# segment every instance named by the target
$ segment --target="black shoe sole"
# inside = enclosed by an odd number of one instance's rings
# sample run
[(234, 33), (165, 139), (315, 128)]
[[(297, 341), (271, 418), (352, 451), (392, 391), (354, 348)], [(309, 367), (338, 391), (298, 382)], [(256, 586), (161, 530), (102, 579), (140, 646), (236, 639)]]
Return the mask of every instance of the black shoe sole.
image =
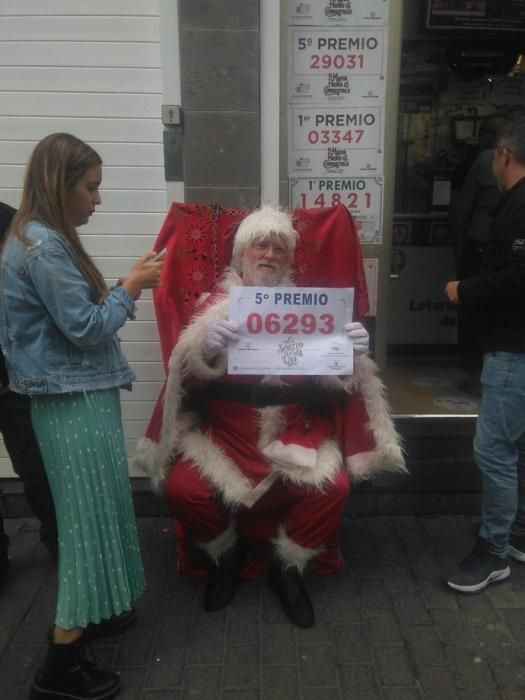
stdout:
[(311, 629), (315, 624), (315, 615), (313, 607), (304, 586), (301, 587), (301, 591), (306, 602), (310, 610), (311, 618), (306, 621), (300, 620), (294, 615), (281, 593), (281, 589), (280, 582), (274, 580), (273, 576), (270, 576), (267, 580), (270, 588), (275, 594), (279, 600), (286, 616), (291, 623), (296, 626), (303, 629)]
[(456, 584), (447, 580), (446, 583), (449, 588), (462, 593), (473, 594), (480, 592), (492, 584), (500, 583), (506, 580), (510, 577), (510, 568), (508, 565), (506, 568), (501, 570), (492, 572), (485, 580), (477, 584), (471, 585), (469, 586)]
[(46, 698), (46, 700), (85, 700), (87, 697), (90, 700), (110, 700), (117, 696), (121, 687), (120, 681), (115, 688), (102, 694), (89, 696), (51, 690), (47, 690), (39, 687), (34, 683), (32, 686), (32, 696), (35, 698)]

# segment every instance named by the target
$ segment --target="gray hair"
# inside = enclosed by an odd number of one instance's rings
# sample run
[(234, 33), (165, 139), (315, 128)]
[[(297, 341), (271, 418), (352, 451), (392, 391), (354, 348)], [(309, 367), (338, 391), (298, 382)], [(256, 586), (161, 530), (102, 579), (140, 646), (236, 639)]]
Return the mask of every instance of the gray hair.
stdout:
[(517, 113), (508, 118), (498, 130), (496, 138), (496, 148), (506, 148), (512, 153), (514, 157), (520, 164), (525, 166), (525, 113)]

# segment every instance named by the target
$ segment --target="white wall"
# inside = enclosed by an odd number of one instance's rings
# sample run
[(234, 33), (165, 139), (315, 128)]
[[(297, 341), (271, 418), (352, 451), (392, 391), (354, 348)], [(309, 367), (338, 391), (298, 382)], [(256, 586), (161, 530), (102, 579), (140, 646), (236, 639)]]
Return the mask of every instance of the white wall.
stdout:
[[(0, 0), (0, 199), (16, 207), (19, 203), (25, 163), (36, 142), (49, 133), (65, 130), (89, 142), (100, 154), (104, 162), (101, 205), (89, 224), (80, 230), (85, 246), (109, 281), (126, 274), (135, 259), (151, 247), (166, 213), (166, 189), (163, 166), (161, 110), (162, 94), (159, 36), (159, 0)], [(150, 293), (145, 293), (139, 303), (138, 319), (128, 322), (121, 332), (124, 351), (138, 376), (132, 393), (122, 392), (124, 424), (128, 454), (133, 453), (137, 438), (143, 434), (163, 377), (157, 333)], [(11, 476), (12, 472), (4, 447), (0, 444), (0, 477)]]

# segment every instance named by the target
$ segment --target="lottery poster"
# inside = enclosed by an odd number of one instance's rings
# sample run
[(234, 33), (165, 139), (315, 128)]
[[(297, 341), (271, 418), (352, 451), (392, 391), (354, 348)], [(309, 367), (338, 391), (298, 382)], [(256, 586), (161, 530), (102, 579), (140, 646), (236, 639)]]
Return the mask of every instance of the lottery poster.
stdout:
[(385, 98), (386, 48), (386, 32), (382, 30), (352, 28), (347, 30), (333, 29), (304, 30), (294, 29), (290, 31), (289, 42), (289, 102), (306, 104), (343, 103), (347, 105), (383, 104)]
[(240, 339), (228, 347), (228, 374), (287, 375), (334, 375), (353, 374), (353, 344), (343, 331), (345, 323), (352, 320), (354, 290), (349, 288), (271, 287), (241, 287), (230, 289), (229, 302), (229, 319), (237, 323), (239, 327)]
[(290, 174), (321, 175), (330, 174), (355, 175), (383, 175), (383, 145), (384, 133), (382, 108), (378, 107), (351, 107), (339, 108), (317, 107), (313, 108), (293, 107), (289, 111), (290, 115), (289, 132), (290, 151), (289, 156)]
[(360, 242), (364, 244), (376, 244), (382, 241), (382, 221), (383, 181), (382, 177), (312, 178), (290, 177), (290, 203), (293, 208), (320, 208), (336, 206), (342, 204), (347, 207), (357, 226)]

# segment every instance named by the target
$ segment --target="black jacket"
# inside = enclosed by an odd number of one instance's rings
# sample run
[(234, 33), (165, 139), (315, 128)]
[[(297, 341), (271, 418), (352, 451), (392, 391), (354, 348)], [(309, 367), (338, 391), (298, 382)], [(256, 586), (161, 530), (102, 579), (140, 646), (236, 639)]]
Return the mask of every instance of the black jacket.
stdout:
[[(16, 211), (15, 209), (4, 203), (0, 202), (0, 246), (3, 244), (9, 225)], [(8, 376), (3, 353), (0, 351), (0, 391), (5, 390), (8, 385)]]
[(8, 228), (16, 212), (16, 210), (10, 206), (4, 203), (0, 202), (0, 243), (3, 243)]
[(525, 353), (525, 177), (508, 190), (494, 209), (494, 216), (489, 232), (489, 239), (486, 244), (480, 275), (465, 279), (458, 285), (458, 297), (461, 304), (475, 304), (482, 319), (481, 344), (485, 351), (505, 351)]

